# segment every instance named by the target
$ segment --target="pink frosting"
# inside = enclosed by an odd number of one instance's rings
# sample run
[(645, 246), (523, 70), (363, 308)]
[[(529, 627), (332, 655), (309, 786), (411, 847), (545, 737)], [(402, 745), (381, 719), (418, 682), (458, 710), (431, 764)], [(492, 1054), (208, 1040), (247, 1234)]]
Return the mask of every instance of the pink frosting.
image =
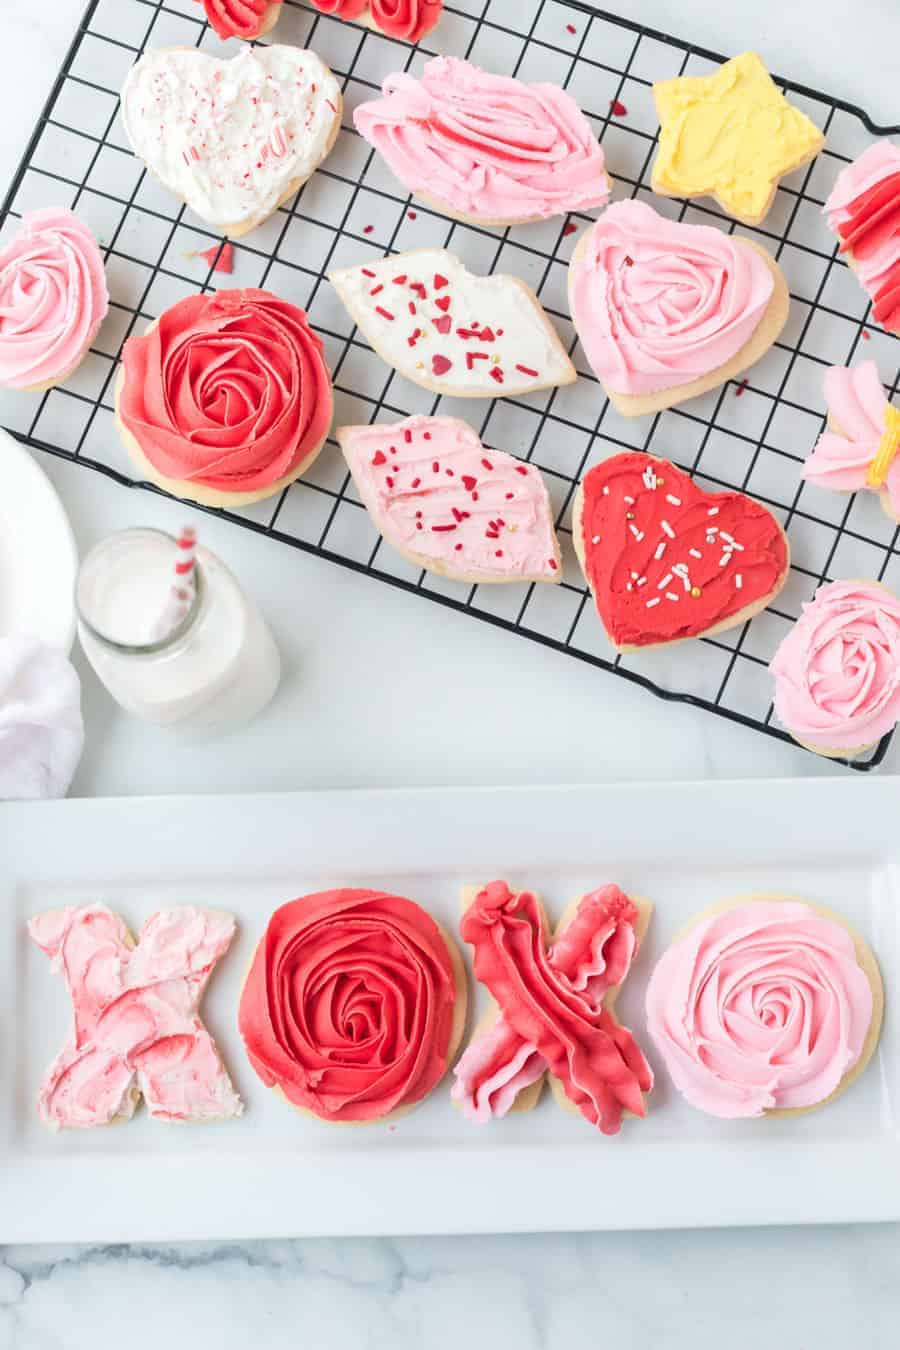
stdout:
[(340, 428), (338, 438), (364, 502), (380, 531), (393, 545), (416, 556), (425, 566), (436, 565), (488, 581), (524, 578), (551, 581), (559, 579), (559, 555), (546, 488), (537, 469), (501, 451), (485, 448), (469, 424), (455, 418), (414, 416), (392, 425), (379, 424)]
[[(864, 361), (855, 368), (833, 367), (826, 372), (824, 387), (830, 422), (834, 428), (823, 433), (803, 468), (802, 477), (817, 486), (843, 492), (854, 492), (868, 486), (867, 477), (887, 430), (886, 415), (890, 404), (880, 381), (875, 361)], [(883, 484), (893, 514), (900, 514), (900, 458), (895, 458), (889, 468)]]
[(853, 939), (843, 927), (799, 901), (750, 901), (699, 922), (663, 955), (652, 973), (645, 1004), (650, 1034), (677, 1087), (694, 1107), (721, 1118), (757, 1117), (769, 1110), (811, 1107), (825, 1100), (860, 1058), (872, 1018), (873, 998), (869, 980), (857, 962)]
[(589, 230), (584, 252), (571, 264), (570, 295), (574, 323), (589, 362), (604, 386), (615, 393), (640, 396), (689, 383), (728, 363), (750, 339), (765, 314), (774, 289), (773, 275), (762, 257), (746, 243), (713, 227), (670, 221), (644, 202), (628, 200), (612, 204)]
[(446, 205), (452, 212), (487, 222), (541, 218), (605, 204), (610, 195), (603, 153), (586, 118), (571, 97), (554, 84), (528, 84), (512, 78), (489, 74), (466, 61), (442, 56), (425, 63), (420, 81), (407, 73), (390, 74), (383, 83), (384, 98), (360, 105), (353, 116), (356, 129), (383, 155), (393, 172), (410, 191), (422, 192)]
[[(616, 886), (608, 885), (588, 894), (580, 901), (576, 913), (548, 950), (547, 964), (564, 987), (582, 995), (594, 1011), (599, 1010), (606, 995), (624, 981), (638, 948), (634, 929), (638, 911)], [(509, 1024), (501, 1013), (494, 1024), (472, 1040), (453, 1071), (456, 1079), (451, 1095), (468, 1119), (481, 1123), (505, 1116), (520, 1093), (543, 1075), (549, 1065), (533, 1043), (525, 1041)]]
[(91, 232), (70, 210), (46, 208), (24, 216), (20, 232), (0, 251), (0, 385), (20, 389), (42, 385), (70, 372), (86, 353), (108, 311), (108, 293), (101, 254)]
[(196, 1010), (214, 966), (230, 945), (236, 927), (231, 915), (188, 907), (158, 912), (147, 921), (135, 947), (122, 919), (102, 905), (48, 911), (29, 920), (29, 934), (65, 981), (74, 1008), (70, 1037), (45, 1075), (38, 1097), (40, 1119), (51, 1128), (89, 1128), (132, 1116), (140, 1092), (152, 1117), (166, 1121), (209, 1120), (240, 1115), (242, 1107), (212, 1040)]
[[(837, 233), (852, 222), (860, 198), (883, 181), (900, 173), (900, 147), (886, 140), (873, 142), (864, 153), (841, 171), (827, 200), (824, 209), (829, 227)], [(867, 257), (854, 256), (854, 264), (861, 281), (868, 290), (877, 290), (879, 284), (900, 260), (900, 233), (890, 239), (886, 239), (881, 246)]]
[(796, 738), (819, 749), (843, 751), (868, 747), (892, 729), (900, 718), (900, 602), (889, 590), (873, 582), (839, 581), (821, 587), (778, 648), (769, 668), (775, 678), (774, 706), (778, 718)]

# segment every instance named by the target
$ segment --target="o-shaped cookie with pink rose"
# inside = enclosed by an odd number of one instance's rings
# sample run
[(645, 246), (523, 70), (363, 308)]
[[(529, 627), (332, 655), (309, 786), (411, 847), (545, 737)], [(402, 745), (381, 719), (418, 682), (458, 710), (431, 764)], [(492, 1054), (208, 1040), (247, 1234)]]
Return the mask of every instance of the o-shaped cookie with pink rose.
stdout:
[(330, 1123), (382, 1122), (422, 1101), (442, 1079), (459, 1046), (465, 1022), (467, 995), (463, 961), (451, 937), (413, 900), (370, 889), (344, 888), (303, 896), (276, 909), (257, 948), (240, 999), (239, 1028), (250, 1062), (263, 1082), (294, 1107)]
[(746, 896), (701, 915), (672, 945), (655, 966), (645, 997), (649, 1033), (677, 1089), (697, 1108), (718, 1118), (731, 1119), (806, 1112), (833, 1100), (863, 1072), (876, 1048), (882, 1023), (884, 994), (878, 965), (869, 945), (838, 916), (792, 896)]

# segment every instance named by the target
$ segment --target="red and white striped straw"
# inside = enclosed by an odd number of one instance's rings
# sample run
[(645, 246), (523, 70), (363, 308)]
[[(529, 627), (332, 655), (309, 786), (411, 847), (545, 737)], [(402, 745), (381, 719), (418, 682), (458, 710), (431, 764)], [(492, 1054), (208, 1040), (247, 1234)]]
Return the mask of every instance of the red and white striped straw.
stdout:
[(177, 551), (173, 582), (169, 590), (166, 602), (151, 630), (150, 641), (160, 641), (174, 631), (186, 616), (194, 599), (196, 584), (196, 530), (190, 526), (183, 526), (176, 541)]

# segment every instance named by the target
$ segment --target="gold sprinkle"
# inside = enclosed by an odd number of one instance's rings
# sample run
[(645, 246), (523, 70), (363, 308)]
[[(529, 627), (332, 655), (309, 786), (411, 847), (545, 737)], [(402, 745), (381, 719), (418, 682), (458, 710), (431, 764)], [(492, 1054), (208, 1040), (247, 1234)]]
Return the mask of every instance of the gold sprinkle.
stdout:
[(630, 511), (626, 513), (626, 520), (633, 520), (634, 518), (634, 513)]
[(702, 595), (702, 591), (700, 587), (694, 586), (691, 590), (691, 594), (693, 598), (698, 598)]
[(657, 478), (657, 484), (660, 485), (664, 485), (665, 481), (665, 477), (659, 476)]
[(494, 364), (499, 364), (501, 357), (497, 354), (491, 355), (491, 362)]
[(420, 361), (416, 363), (416, 369), (424, 369), (424, 363)]

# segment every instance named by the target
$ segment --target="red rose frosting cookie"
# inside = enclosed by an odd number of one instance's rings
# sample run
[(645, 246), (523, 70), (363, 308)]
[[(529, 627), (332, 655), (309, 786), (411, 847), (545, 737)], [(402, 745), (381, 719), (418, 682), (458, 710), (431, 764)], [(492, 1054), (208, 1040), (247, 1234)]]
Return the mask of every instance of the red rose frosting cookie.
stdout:
[(378, 354), (408, 379), (437, 393), (458, 397), (491, 397), (529, 393), (541, 388), (573, 382), (577, 375), (557, 334), (533, 292), (517, 278), (500, 274), (482, 277), (469, 272), (453, 254), (434, 247), (397, 254), (359, 266), (332, 271), (328, 275), (348, 311)]
[(395, 424), (377, 424), (337, 428), (336, 435), (364, 504), (377, 528), (388, 542), (417, 566), (469, 583), (560, 581), (561, 561), (546, 487), (537, 469), (501, 451), (485, 448), (470, 425), (455, 418), (414, 416)]
[(456, 1081), (452, 1096), (470, 1119), (480, 1122), (504, 1116), (510, 1109), (528, 1109), (536, 1103), (545, 1073), (549, 1072), (555, 1097), (605, 1134), (617, 1134), (625, 1111), (642, 1117), (647, 1113), (643, 1095), (653, 1086), (653, 1074), (632, 1034), (615, 1019), (611, 1008), (651, 917), (651, 906), (633, 902), (614, 886), (606, 886), (583, 897), (566, 915), (551, 945), (548, 939), (546, 918), (534, 892), (514, 892), (501, 880), (465, 895), (469, 901), (461, 923), (461, 935), (473, 948), (475, 977), (487, 986), (497, 1006), (475, 1033), (455, 1070)]
[(121, 114), (130, 145), (161, 183), (217, 231), (235, 238), (248, 233), (291, 198), (331, 151), (340, 127), (342, 100), (340, 89), (329, 68), (311, 50), (279, 45), (243, 49), (238, 56), (224, 61), (192, 47), (150, 50), (131, 68), (121, 93)]
[(239, 1028), (251, 1063), (267, 1087), (275, 1088), (290, 1104), (332, 1123), (383, 1121), (423, 1100), (443, 1077), (462, 1037), (466, 1006), (465, 976), (459, 951), (429, 915), (411, 900), (377, 891), (346, 888), (301, 897), (276, 910), (257, 949), (240, 999)]
[(43, 391), (63, 382), (82, 363), (108, 311), (108, 294), (102, 257), (91, 231), (71, 212), (64, 209), (45, 209), (24, 216), (20, 230), (0, 251), (0, 386), (33, 392)]
[(854, 368), (831, 367), (825, 375), (825, 396), (828, 409), (828, 430), (823, 433), (801, 471), (804, 479), (818, 486), (842, 492), (870, 489), (879, 493), (882, 506), (888, 515), (900, 523), (900, 409), (890, 404), (880, 381), (875, 363), (867, 360)]
[(888, 141), (879, 141), (870, 146), (859, 158), (842, 170), (824, 207), (829, 226), (840, 238), (840, 252), (845, 254), (872, 301), (874, 319), (889, 332), (900, 333), (900, 148)]
[(257, 501), (280, 491), (309, 467), (323, 446), (332, 418), (332, 389), (320, 339), (309, 327), (305, 312), (265, 291), (245, 288), (189, 297), (167, 310), (145, 335), (126, 341), (115, 398), (118, 427), (130, 455), (144, 476), (175, 495), (207, 505), (232, 507)]
[(588, 472), (578, 490), (573, 509), (573, 543), (610, 641), (622, 652), (718, 633), (744, 622), (765, 608), (783, 586), (789, 567), (788, 540), (773, 514), (744, 494), (731, 492), (706, 493), (696, 486), (687, 474), (667, 462), (640, 452), (625, 452), (602, 462)]
[(637, 416), (657, 411), (714, 389), (760, 359), (779, 335), (788, 315), (790, 293), (776, 261), (757, 244), (713, 227), (670, 221), (644, 202), (629, 200), (615, 203), (580, 237), (569, 267), (569, 307), (587, 359), (616, 409), (625, 416)]
[(730, 1119), (805, 1112), (834, 1099), (864, 1070), (878, 1042), (883, 1012), (883, 988), (877, 963), (868, 945), (836, 916), (788, 896), (742, 897), (697, 919), (660, 959), (647, 986), (646, 1005), (649, 1033), (675, 1084), (691, 1104), (713, 1116)]
[(214, 966), (229, 948), (236, 926), (230, 914), (189, 907), (160, 911), (147, 920), (136, 944), (122, 918), (100, 904), (45, 912), (29, 920), (28, 932), (64, 980), (74, 1008), (71, 1034), (41, 1084), (38, 1103), (40, 1119), (52, 1129), (97, 1127), (129, 1119), (142, 1096), (152, 1118), (168, 1122), (208, 1121), (238, 1117), (243, 1109), (210, 1035), (196, 1011)]
[(249, 41), (257, 39), (270, 31), (275, 25), (281, 13), (281, 0), (196, 0), (203, 5), (207, 20), (218, 36), (223, 39), (235, 37)]
[(780, 721), (800, 744), (827, 757), (851, 757), (871, 748), (900, 721), (900, 601), (885, 587), (873, 581), (839, 581), (820, 587), (775, 653), (770, 668), (775, 679), (774, 708)]
[(411, 43), (417, 43), (436, 26), (442, 12), (443, 0), (310, 0), (317, 10), (343, 20), (358, 20), (388, 37), (402, 39)]
[(604, 205), (610, 196), (604, 156), (589, 123), (569, 94), (553, 84), (528, 84), (512, 78), (492, 75), (465, 61), (442, 56), (425, 64), (420, 80), (407, 73), (391, 74), (383, 81), (384, 98), (359, 105), (354, 114), (355, 129), (380, 152), (406, 189), (454, 218), (476, 224), (503, 226), (540, 220), (562, 213)]

